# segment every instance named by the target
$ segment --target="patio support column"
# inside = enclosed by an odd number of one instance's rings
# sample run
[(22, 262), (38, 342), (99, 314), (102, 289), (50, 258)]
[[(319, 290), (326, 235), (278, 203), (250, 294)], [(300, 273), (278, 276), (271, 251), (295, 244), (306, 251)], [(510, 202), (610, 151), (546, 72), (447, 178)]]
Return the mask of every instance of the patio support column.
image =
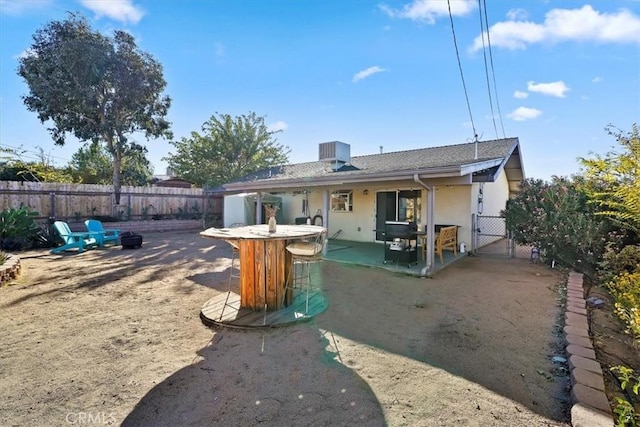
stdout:
[(256, 224), (262, 224), (262, 194), (259, 190), (256, 195)]
[[(327, 234), (329, 229), (329, 212), (330, 194), (328, 189), (325, 189), (323, 193), (323, 225), (327, 230)], [(326, 255), (328, 250), (328, 245), (325, 245), (323, 249), (323, 255)], [(328, 240), (328, 235), (327, 238)]]
[(427, 248), (426, 253), (426, 265), (421, 272), (421, 276), (426, 276), (434, 264), (435, 257), (434, 254), (434, 235), (435, 231), (434, 224), (434, 211), (435, 195), (433, 187), (430, 186), (420, 180), (418, 174), (414, 174), (414, 181), (427, 190), (426, 213), (426, 226), (425, 230), (427, 234), (426, 237)]

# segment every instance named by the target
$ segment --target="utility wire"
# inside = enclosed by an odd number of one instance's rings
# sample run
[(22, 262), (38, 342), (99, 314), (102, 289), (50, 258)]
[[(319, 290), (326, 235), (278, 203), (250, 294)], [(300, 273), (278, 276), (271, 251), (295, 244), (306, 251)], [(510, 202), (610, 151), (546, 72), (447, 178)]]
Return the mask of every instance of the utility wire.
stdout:
[[(480, 31), (482, 42), (483, 49), (484, 65), (488, 95), (490, 104), (491, 118), (492, 118), (494, 130), (496, 135), (496, 139), (500, 138), (499, 137), (496, 124), (495, 116), (493, 108), (493, 102), (491, 92), (491, 87), (489, 78), (489, 74), (485, 44), (484, 29), (482, 6), (481, 0), (478, 0), (479, 13), (480, 23)], [(487, 35), (488, 33), (488, 25), (487, 27)]]
[[(64, 161), (68, 163), (71, 161), (67, 158), (52, 155), (45, 152), (44, 150), (40, 151), (36, 151), (25, 149), (21, 146), (15, 146), (3, 143), (0, 143), (0, 147), (5, 147), (15, 152), (13, 154), (29, 159), (40, 161), (44, 158), (49, 159), (56, 159)], [(6, 154), (12, 154), (11, 152)]]
[(450, 0), (447, 0), (448, 10), (450, 20), (453, 39), (457, 60), (461, 78), (467, 106), (473, 132), (474, 140), (477, 141), (478, 136), (475, 127), (473, 119), (467, 90), (460, 59), (459, 51), (456, 38), (452, 14), (450, 4)]
[(494, 91), (496, 102), (496, 106), (498, 111), (498, 115), (500, 122), (502, 133), (503, 138), (506, 138), (502, 116), (500, 109), (499, 100), (496, 81), (494, 64), (493, 61), (492, 50), (491, 46), (489, 26), (488, 22), (487, 11), (486, 0), (483, 0), (484, 6), (484, 12), (485, 24), (487, 35), (487, 41), (489, 53), (491, 69), (492, 74), (493, 78)]

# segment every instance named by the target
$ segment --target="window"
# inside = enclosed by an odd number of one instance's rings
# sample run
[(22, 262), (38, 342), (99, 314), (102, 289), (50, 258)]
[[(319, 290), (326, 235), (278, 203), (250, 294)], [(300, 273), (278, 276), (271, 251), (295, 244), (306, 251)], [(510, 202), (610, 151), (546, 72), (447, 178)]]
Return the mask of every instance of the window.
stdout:
[(343, 190), (341, 191), (336, 191), (331, 194), (331, 210), (338, 212), (350, 212), (353, 210), (352, 197), (352, 190)]
[(398, 199), (397, 220), (401, 221), (420, 222), (421, 206), (421, 192), (417, 190), (410, 191), (398, 191)]

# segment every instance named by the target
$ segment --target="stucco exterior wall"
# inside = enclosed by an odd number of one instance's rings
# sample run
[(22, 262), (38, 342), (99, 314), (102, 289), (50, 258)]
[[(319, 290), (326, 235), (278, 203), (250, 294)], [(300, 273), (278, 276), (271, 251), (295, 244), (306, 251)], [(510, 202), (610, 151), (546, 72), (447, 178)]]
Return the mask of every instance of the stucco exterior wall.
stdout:
[(501, 211), (506, 208), (506, 202), (509, 198), (509, 187), (506, 175), (503, 170), (495, 183), (488, 183), (483, 185), (483, 211), (477, 213), (482, 215), (499, 216)]
[[(345, 190), (352, 190), (353, 211), (347, 212), (329, 211), (328, 236), (332, 236), (339, 232), (338, 239), (368, 242), (375, 242), (376, 214), (376, 195), (377, 191), (422, 190), (421, 215), (418, 223), (419, 229), (423, 230), (426, 223), (427, 191), (415, 182), (394, 182), (392, 187), (385, 183), (362, 184), (346, 187), (332, 187), (328, 191)], [(471, 242), (471, 214), (478, 214), (478, 198), (481, 184), (469, 185), (438, 185), (433, 187), (435, 192), (434, 224), (454, 224), (459, 226), (458, 233), (459, 242), (463, 241), (469, 246)], [(303, 209), (303, 201), (308, 199), (308, 213), (312, 218), (318, 214), (322, 215), (325, 188), (310, 188), (306, 195), (301, 191), (285, 191), (276, 193), (282, 200), (282, 214), (284, 223), (294, 224), (296, 218), (305, 216)], [(505, 205), (508, 195), (508, 185), (504, 172), (496, 183), (487, 183), (482, 185), (483, 196), (482, 215), (498, 215)], [(225, 197), (225, 224), (234, 217), (236, 211), (242, 213), (241, 205), (230, 204)], [(323, 225), (327, 226), (326, 218), (323, 218)]]
[(462, 185), (458, 186), (439, 186), (435, 188), (435, 201), (434, 224), (449, 224), (458, 226), (458, 243), (464, 242), (468, 245), (471, 241), (471, 209), (475, 209), (472, 203), (472, 185)]

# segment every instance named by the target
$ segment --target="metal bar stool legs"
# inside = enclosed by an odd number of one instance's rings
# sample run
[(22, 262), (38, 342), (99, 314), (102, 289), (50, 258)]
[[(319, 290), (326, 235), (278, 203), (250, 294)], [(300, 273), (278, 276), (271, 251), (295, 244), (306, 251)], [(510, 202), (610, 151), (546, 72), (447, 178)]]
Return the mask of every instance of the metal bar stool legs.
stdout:
[(305, 313), (309, 313), (309, 300), (311, 292), (319, 290), (318, 286), (314, 286), (311, 277), (311, 265), (322, 260), (322, 251), (324, 246), (326, 231), (307, 241), (293, 242), (287, 246), (286, 250), (291, 253), (292, 259), (292, 264), (290, 272), (291, 277), (287, 277), (283, 299), (286, 299), (288, 292), (296, 289), (305, 290), (306, 296)]
[[(234, 283), (234, 279), (240, 279), (239, 251), (237, 246), (230, 242), (229, 242), (232, 247), (232, 253), (230, 271), (228, 282), (228, 289), (224, 304), (220, 314), (220, 320), (222, 320), (226, 307), (229, 307), (235, 309), (232, 305), (228, 303), (230, 296), (232, 292), (232, 287)], [(236, 263), (238, 264), (236, 267)]]
[[(294, 257), (289, 276), (291, 276), (287, 279), (283, 297), (283, 304), (289, 291), (294, 292), (297, 290), (301, 292), (305, 291), (305, 313), (309, 313), (309, 298), (318, 288), (311, 279), (311, 265), (320, 260), (316, 259), (311, 260), (303, 258), (298, 258)], [(292, 301), (295, 301), (295, 295), (293, 295)]]
[[(308, 313), (309, 309), (309, 296), (320, 289), (311, 281), (311, 268), (313, 263), (320, 261), (319, 259), (308, 259), (305, 257), (293, 257), (293, 263), (289, 279), (287, 280), (284, 295), (285, 299), (287, 294), (291, 289), (292, 292), (296, 290), (305, 292), (305, 313)], [(295, 300), (295, 296), (294, 294), (293, 300)]]

